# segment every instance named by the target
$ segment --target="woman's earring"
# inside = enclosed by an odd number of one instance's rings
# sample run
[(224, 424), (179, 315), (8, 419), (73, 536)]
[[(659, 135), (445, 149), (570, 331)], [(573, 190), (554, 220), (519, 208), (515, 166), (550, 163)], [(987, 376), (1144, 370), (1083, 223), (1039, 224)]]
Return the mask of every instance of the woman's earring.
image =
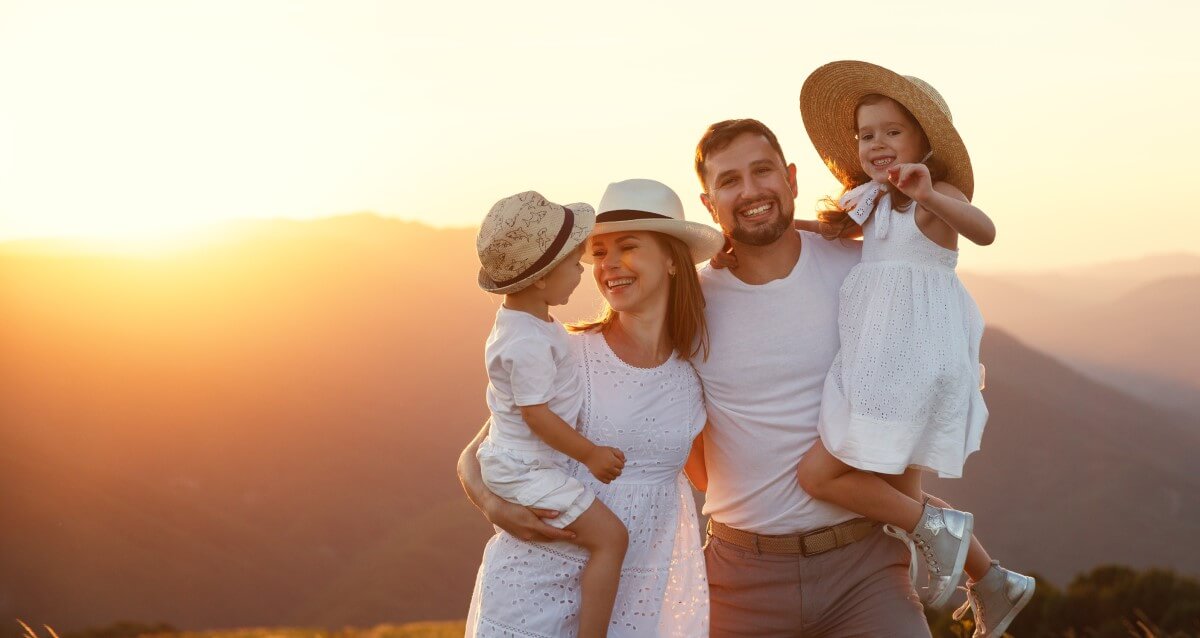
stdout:
[(674, 268), (670, 268), (672, 269), (669, 269), (669, 276), (675, 276), (676, 272)]

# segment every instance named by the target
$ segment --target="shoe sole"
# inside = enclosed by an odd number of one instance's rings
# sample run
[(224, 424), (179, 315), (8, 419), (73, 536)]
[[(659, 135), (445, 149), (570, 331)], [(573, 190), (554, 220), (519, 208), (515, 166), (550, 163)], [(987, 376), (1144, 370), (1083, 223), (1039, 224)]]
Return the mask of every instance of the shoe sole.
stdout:
[(994, 629), (989, 628), (987, 636), (992, 637), (999, 638), (1003, 636), (1005, 631), (1018, 614), (1031, 599), (1036, 587), (1036, 581), (1032, 577), (1026, 576), (1029, 586), (1014, 606), (996, 625)]
[(970, 547), (973, 530), (973, 514), (966, 512), (963, 538), (964, 542), (960, 546), (957, 553), (951, 574), (951, 584), (935, 599), (931, 599), (926, 605), (932, 608), (940, 608), (945, 605), (957, 589), (955, 589), (962, 575), (965, 564), (966, 557)]

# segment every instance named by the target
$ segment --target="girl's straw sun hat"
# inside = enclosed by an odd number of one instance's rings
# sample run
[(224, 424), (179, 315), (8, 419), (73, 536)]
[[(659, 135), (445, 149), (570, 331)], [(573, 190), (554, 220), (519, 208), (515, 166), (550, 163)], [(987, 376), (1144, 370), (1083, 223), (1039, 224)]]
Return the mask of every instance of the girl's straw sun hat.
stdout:
[[(681, 240), (688, 245), (693, 262), (698, 263), (711, 259), (724, 245), (724, 238), (720, 231), (701, 223), (685, 221), (682, 201), (671, 188), (660, 182), (648, 179), (631, 179), (609, 184), (600, 202), (593, 234), (597, 235), (625, 231), (649, 231), (663, 233)], [(590, 263), (591, 257), (585, 252), (583, 260)]]
[(884, 95), (903, 105), (914, 117), (923, 129), (935, 157), (949, 169), (945, 181), (957, 187), (970, 200), (973, 195), (973, 173), (966, 147), (953, 125), (950, 110), (942, 96), (929, 84), (913, 76), (903, 76), (877, 65), (859, 61), (836, 61), (817, 68), (804, 82), (800, 97), (800, 108), (805, 127), (816, 149), (831, 171), (839, 178), (858, 176), (863, 174), (858, 156), (855, 125), (857, 105), (862, 98), (871, 94)]
[(491, 209), (482, 223), (477, 239), (477, 250), (481, 265), (477, 284), (485, 291), (497, 294), (515, 293), (527, 287), (545, 275), (586, 240), (593, 228), (595, 217), (592, 207), (581, 202), (564, 206), (550, 202), (537, 192), (527, 191), (500, 199)]

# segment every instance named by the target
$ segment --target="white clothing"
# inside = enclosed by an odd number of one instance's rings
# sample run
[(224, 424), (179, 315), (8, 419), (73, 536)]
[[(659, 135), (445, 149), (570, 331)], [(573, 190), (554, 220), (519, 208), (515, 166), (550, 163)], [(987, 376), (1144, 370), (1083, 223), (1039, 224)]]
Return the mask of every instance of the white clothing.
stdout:
[(800, 232), (802, 251), (789, 276), (760, 285), (745, 284), (729, 271), (706, 267), (700, 271), (711, 349), (708, 361), (693, 361), (703, 383), (710, 425), (705, 432), (705, 458), (709, 482), (704, 512), (725, 525), (762, 534), (791, 534), (839, 523), (857, 515), (834, 505), (813, 499), (800, 488), (796, 475), (799, 459), (818, 440), (817, 425), (822, 389), (830, 365), (838, 348), (838, 291), (851, 268), (860, 260), (860, 243), (855, 241), (828, 241), (814, 233)]
[(530, 314), (501, 306), (485, 347), (485, 357), (489, 379), (487, 400), (491, 413), (489, 433), (477, 451), (483, 481), (490, 490), (505, 500), (526, 506), (560, 511), (562, 515), (548, 522), (560, 528), (569, 525), (592, 504), (595, 495), (566, 473), (566, 456), (550, 447), (531, 431), (520, 413), (520, 406), (547, 404), (552, 411), (572, 427), (576, 426), (583, 399), (579, 368), (564, 328), (556, 321), (546, 322)]
[[(941, 247), (925, 237), (915, 222), (915, 206), (908, 212), (878, 209), (864, 224), (863, 260), (847, 277), (840, 294), (839, 322), (841, 350), (831, 366), (823, 395), (819, 433), (828, 450), (846, 464), (868, 471), (900, 475), (908, 466), (935, 471), (942, 477), (960, 477), (967, 456), (978, 449), (988, 413), (980, 392), (979, 347), (984, 325), (976, 305), (955, 274), (958, 252)], [(889, 230), (880, 233), (877, 224), (890, 217)], [(879, 205), (891, 205), (881, 198)]]
[(526, 506), (558, 511), (560, 515), (546, 522), (552, 526), (564, 528), (573, 522), (592, 505), (595, 499), (594, 493), (589, 490), (579, 481), (568, 474), (565, 455), (554, 450), (542, 451), (512, 450), (495, 445), (491, 440), (486, 438), (479, 447), (476, 456), (480, 464), (482, 479), (488, 489), (505, 500)]
[[(628, 528), (629, 541), (608, 635), (615, 638), (648, 637), (702, 638), (708, 635), (708, 588), (693, 497), (681, 471), (693, 441), (706, 422), (700, 381), (691, 365), (676, 357), (653, 369), (633, 368), (615, 356), (600, 333), (588, 333), (570, 338), (579, 353), (586, 386), (580, 432), (595, 443), (622, 449), (627, 461), (621, 476), (605, 486), (579, 464), (571, 461), (571, 474), (594, 492)], [(486, 545), (467, 621), (466, 637), (511, 636), (545, 638), (576, 637), (580, 594), (579, 575), (587, 559), (587, 551), (568, 542), (542, 543), (523, 542), (499, 530)]]
[(576, 425), (582, 400), (582, 387), (578, 369), (569, 345), (566, 330), (556, 321), (546, 322), (530, 314), (501, 306), (497, 311), (495, 323), (485, 345), (485, 359), (489, 380), (486, 397), (491, 414), (489, 437), (500, 447), (517, 450), (547, 450), (551, 448), (529, 429), (520, 412), (520, 406), (547, 404), (550, 410), (572, 426)]

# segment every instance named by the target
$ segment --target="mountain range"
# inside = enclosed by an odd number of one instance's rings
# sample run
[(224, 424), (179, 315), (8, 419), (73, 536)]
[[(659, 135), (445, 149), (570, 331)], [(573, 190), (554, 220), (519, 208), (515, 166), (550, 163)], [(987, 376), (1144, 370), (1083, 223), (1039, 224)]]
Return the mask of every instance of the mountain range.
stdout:
[[(0, 534), (0, 614), (67, 630), (127, 619), (197, 628), (279, 625), (357, 625), (464, 617), (476, 566), (490, 527), (464, 498), (453, 473), (458, 452), (486, 418), (481, 348), (499, 301), (476, 288), (473, 230), (432, 228), (364, 214), (311, 222), (260, 222), (227, 228), (226, 238), (172, 255), (134, 258), (0, 244)], [(1200, 575), (1200, 557), (1190, 546), (1200, 532), (1200, 411), (1187, 400), (1196, 394), (1197, 275), (1180, 255), (1170, 268), (1133, 266), (1061, 274), (1079, 294), (1057, 295), (1035, 275), (964, 276), (992, 325), (983, 342), (991, 416), (981, 452), (970, 460), (963, 481), (929, 481), (930, 490), (977, 514), (977, 531), (998, 559), (1060, 583), (1099, 563), (1166, 566)], [(559, 318), (580, 319), (595, 311), (598, 298), (586, 279)]]

